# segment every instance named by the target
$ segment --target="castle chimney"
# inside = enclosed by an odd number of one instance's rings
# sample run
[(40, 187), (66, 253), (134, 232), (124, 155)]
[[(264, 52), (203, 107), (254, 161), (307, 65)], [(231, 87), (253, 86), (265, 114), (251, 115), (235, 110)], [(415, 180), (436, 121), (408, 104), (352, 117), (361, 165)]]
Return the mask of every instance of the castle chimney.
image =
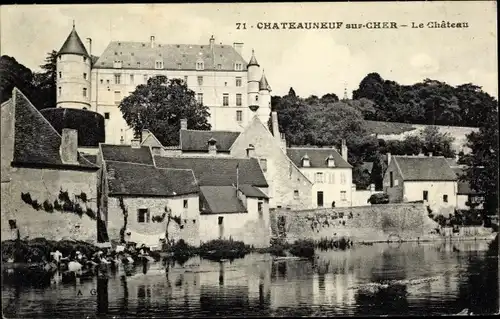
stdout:
[(391, 161), (391, 154), (389, 151), (387, 154), (387, 165), (389, 165)]
[(278, 118), (277, 111), (276, 113), (275, 111), (271, 113), (272, 119), (272, 125), (273, 135), (278, 142), (281, 143), (281, 135), (279, 129)]
[(208, 151), (209, 155), (211, 155), (215, 156), (217, 153), (217, 145), (216, 147), (217, 141), (213, 138), (211, 138), (208, 142)]
[[(92, 56), (92, 39), (90, 38), (86, 38), (87, 48), (88, 53), (91, 58)], [(92, 61), (89, 62), (92, 64)]]
[(61, 161), (65, 164), (74, 164), (74, 165), (78, 164), (78, 131), (74, 129), (64, 128), (63, 127), (61, 140), (60, 151)]
[(187, 130), (187, 119), (181, 119), (180, 129), (183, 130)]
[(246, 150), (247, 154), (246, 152), (248, 158), (254, 158), (255, 156), (255, 147), (251, 144), (249, 144), (248, 148)]
[(243, 43), (241, 43), (235, 42), (234, 44), (233, 42), (233, 46), (235, 50), (238, 54), (242, 55), (243, 45)]
[(347, 162), (348, 160), (348, 149), (346, 145), (346, 141), (347, 140), (343, 139), (341, 141), (341, 155), (343, 159)]
[(215, 39), (213, 35), (212, 35), (209, 42), (210, 44), (210, 49), (213, 49), (215, 41)]
[(154, 48), (155, 46), (155, 36), (151, 36), (150, 39), (150, 44), (151, 48)]
[(135, 138), (131, 140), (131, 147), (135, 149), (137, 149), (141, 147), (140, 142), (141, 144), (140, 139), (136, 138)]

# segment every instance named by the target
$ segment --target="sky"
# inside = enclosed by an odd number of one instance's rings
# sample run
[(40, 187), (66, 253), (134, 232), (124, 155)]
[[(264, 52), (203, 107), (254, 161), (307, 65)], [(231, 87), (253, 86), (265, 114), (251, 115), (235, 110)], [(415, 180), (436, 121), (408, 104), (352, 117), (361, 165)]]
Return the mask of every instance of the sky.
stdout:
[[(243, 56), (248, 62), (253, 48), (257, 59), (264, 70), (274, 95), (285, 95), (291, 86), (302, 97), (334, 93), (342, 97), (345, 88), (349, 97), (368, 73), (377, 72), (385, 79), (404, 84), (412, 84), (428, 78), (455, 85), (470, 83), (478, 85), (491, 95), (498, 97), (496, 1), (463, 1), (441, 2), (332, 3), (272, 3), (186, 4), (18, 5), (1, 6), (0, 35), (0, 50), (2, 55), (8, 55), (33, 70), (38, 70), (48, 51), (59, 50), (71, 30), (74, 21), (81, 39), (92, 38), (92, 54), (99, 56), (111, 41), (148, 41), (153, 34), (157, 43), (174, 44), (208, 44), (210, 36), (214, 35), (216, 42), (231, 45), (235, 42), (244, 42)], [(469, 27), (465, 29), (398, 28), (394, 29), (346, 29), (345, 24), (363, 24), (376, 21), (410, 25), (434, 21), (467, 22)], [(330, 30), (263, 30), (257, 28), (258, 22), (343, 22), (343, 28)], [(247, 28), (238, 30), (236, 23), (246, 23)]]

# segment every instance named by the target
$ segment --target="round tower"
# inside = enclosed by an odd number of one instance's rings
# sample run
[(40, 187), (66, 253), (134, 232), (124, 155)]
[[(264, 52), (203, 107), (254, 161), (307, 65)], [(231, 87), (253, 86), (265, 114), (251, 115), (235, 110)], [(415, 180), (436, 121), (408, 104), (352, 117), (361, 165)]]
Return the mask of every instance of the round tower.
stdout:
[(62, 108), (90, 109), (91, 67), (91, 59), (85, 47), (76, 31), (73, 22), (73, 29), (62, 46), (57, 55), (57, 77), (56, 84), (57, 107)]
[(259, 101), (259, 84), (260, 66), (257, 61), (255, 57), (254, 50), (252, 50), (252, 56), (247, 66), (247, 78), (248, 106), (253, 113), (250, 117), (250, 120), (255, 115), (260, 106)]
[(262, 123), (267, 124), (270, 116), (271, 110), (271, 98), (270, 91), (271, 93), (271, 88), (265, 76), (264, 69), (262, 75), (262, 76), (259, 82), (259, 104), (258, 115)]

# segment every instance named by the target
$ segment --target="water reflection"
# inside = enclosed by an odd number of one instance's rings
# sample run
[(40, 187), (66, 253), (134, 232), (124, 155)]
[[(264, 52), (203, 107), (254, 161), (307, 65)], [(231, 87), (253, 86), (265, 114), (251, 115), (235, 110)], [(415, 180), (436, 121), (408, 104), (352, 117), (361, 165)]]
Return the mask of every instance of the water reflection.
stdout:
[(277, 261), (266, 255), (251, 255), (232, 261), (213, 262), (194, 257), (180, 264), (171, 261), (123, 268), (87, 278), (71, 278), (56, 274), (35, 279), (26, 275), (3, 273), (2, 301), (4, 315), (9, 318), (45, 317), (102, 316), (223, 316), (238, 315), (245, 316), (322, 315), (411, 315), (454, 314), (467, 307), (477, 314), (494, 313), (498, 308), (498, 256), (486, 256), (486, 242), (465, 242), (436, 244), (405, 244), (395, 247), (384, 244), (369, 246), (358, 246), (348, 251), (320, 251), (314, 261), (287, 260)]

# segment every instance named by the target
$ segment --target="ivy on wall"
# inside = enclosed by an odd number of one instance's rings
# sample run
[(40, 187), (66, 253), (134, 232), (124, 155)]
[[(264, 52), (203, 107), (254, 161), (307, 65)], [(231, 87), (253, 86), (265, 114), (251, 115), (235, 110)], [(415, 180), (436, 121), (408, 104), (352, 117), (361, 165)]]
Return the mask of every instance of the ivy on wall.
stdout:
[(49, 213), (53, 213), (55, 211), (63, 212), (72, 213), (76, 214), (81, 217), (85, 214), (86, 215), (93, 220), (97, 220), (97, 214), (89, 207), (85, 207), (88, 200), (86, 193), (82, 192), (77, 195), (73, 195), (74, 199), (71, 198), (68, 192), (61, 189), (58, 195), (58, 198), (52, 202), (47, 199), (40, 204), (37, 199), (32, 199), (30, 192), (25, 193), (21, 192), (21, 198), (26, 204), (31, 205), (36, 211), (43, 210)]
[(119, 205), (121, 209), (123, 214), (124, 222), (122, 227), (120, 230), (120, 241), (121, 243), (125, 243), (125, 232), (127, 227), (128, 219), (128, 211), (124, 203), (123, 197), (119, 197)]

